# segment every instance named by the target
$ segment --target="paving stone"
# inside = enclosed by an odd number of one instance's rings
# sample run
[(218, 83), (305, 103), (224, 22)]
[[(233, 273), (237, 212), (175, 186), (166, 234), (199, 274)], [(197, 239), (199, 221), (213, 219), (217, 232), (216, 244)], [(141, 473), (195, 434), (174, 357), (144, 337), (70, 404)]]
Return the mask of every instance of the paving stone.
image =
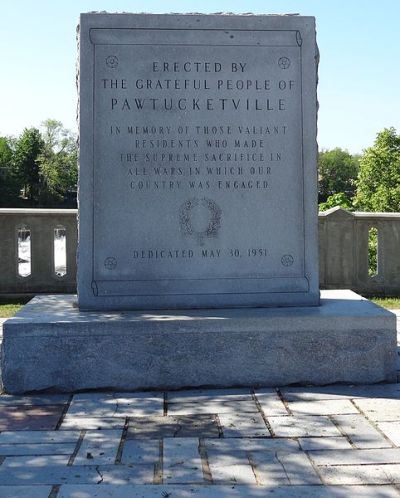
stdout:
[(268, 417), (268, 420), (276, 436), (281, 437), (295, 437), (340, 436), (341, 434), (330, 419), (325, 416), (292, 416), (288, 417)]
[(356, 399), (354, 402), (367, 417), (374, 421), (400, 421), (400, 399), (391, 399), (373, 398), (368, 399)]
[[(297, 441), (272, 439), (249, 439), (213, 440), (205, 440), (204, 442), (213, 479), (217, 482), (237, 482), (241, 484), (251, 482), (257, 477), (257, 483), (265, 485), (282, 485), (290, 482), (286, 471), (279, 455), (284, 455), (283, 460), (287, 459), (289, 472), (295, 471), (295, 466), (286, 455), (297, 455), (308, 458), (300, 452)], [(297, 477), (300, 481), (300, 473), (311, 482), (315, 483), (314, 472), (309, 461), (305, 464), (303, 460), (299, 461), (295, 456), (297, 468)], [(225, 464), (227, 466), (226, 470), (222, 470)], [(235, 469), (238, 464), (237, 475)]]
[(265, 486), (266, 485), (282, 486), (290, 484), (288, 477), (282, 464), (278, 459), (276, 453), (270, 452), (262, 455), (258, 454), (254, 457), (251, 453), (249, 456), (254, 465), (254, 470), (258, 484)]
[(69, 455), (43, 455), (39, 456), (14, 456), (6, 457), (0, 468), (1, 470), (8, 469), (14, 469), (23, 468), (27, 469), (38, 468), (45, 468), (49, 466), (53, 466), (57, 465), (62, 466), (67, 465), (69, 459)]
[(74, 465), (103, 465), (114, 464), (116, 458), (122, 435), (122, 430), (100, 430), (98, 431), (90, 431), (86, 432), (81, 445), (73, 462)]
[[(298, 452), (291, 453), (279, 451), (272, 455), (284, 470), (284, 473), (289, 484), (295, 485), (314, 484), (321, 484), (321, 481), (313, 467), (310, 461), (305, 454)], [(267, 471), (266, 477), (260, 478), (262, 483), (268, 476), (268, 466), (263, 467), (263, 463), (269, 463), (265, 453), (263, 454), (253, 454), (253, 460), (256, 465), (256, 472), (264, 475), (264, 472)]]
[(400, 483), (400, 465), (349, 465), (347, 466), (331, 466), (319, 467), (320, 474), (324, 482), (329, 485), (335, 485), (346, 484), (350, 485), (365, 484), (396, 484)]
[(234, 400), (214, 399), (197, 402), (185, 401), (174, 403), (168, 403), (168, 415), (199, 414), (209, 414), (232, 413), (242, 412), (245, 413), (253, 413), (258, 411), (256, 404), (253, 398), (246, 400)]
[(343, 436), (341, 437), (319, 437), (299, 438), (298, 440), (303, 451), (331, 450), (352, 449), (352, 447), (348, 440)]
[(27, 486), (4, 486), (0, 485), (0, 498), (27, 498), (29, 495), (29, 498), (48, 498), (52, 488), (52, 486), (36, 486), (27, 488)]
[(396, 383), (392, 384), (361, 385), (353, 386), (338, 385), (324, 386), (319, 386), (306, 388), (304, 387), (293, 387), (281, 388), (280, 390), (285, 400), (290, 401), (297, 401), (339, 399), (368, 398), (368, 397), (385, 398), (400, 398), (400, 384)]
[(32, 406), (28, 405), (14, 406), (16, 405), (5, 405), (0, 407), (0, 431), (11, 430), (51, 430), (55, 428), (62, 414), (64, 406), (60, 405)]
[(186, 486), (173, 485), (117, 486), (109, 485), (105, 486), (87, 485), (62, 485), (56, 498), (169, 498), (187, 498), (191, 497), (206, 498), (262, 498), (270, 496), (274, 498), (392, 498), (398, 498), (399, 494), (394, 487), (388, 486), (337, 486), (333, 487), (323, 486), (268, 486), (262, 487), (254, 485), (247, 486), (217, 485), (208, 486), (200, 485)]
[(103, 393), (83, 393), (74, 396), (68, 411), (68, 415), (90, 417), (125, 417), (129, 416), (136, 417), (156, 415), (163, 415), (164, 397), (162, 393), (111, 393), (107, 394)]
[(289, 413), (281, 399), (279, 397), (275, 390), (269, 389), (256, 389), (255, 394), (257, 399), (260, 404), (261, 408), (266, 416), (284, 416), (289, 415)]
[(338, 399), (336, 400), (320, 400), (298, 401), (289, 402), (288, 406), (291, 412), (295, 415), (322, 415), (345, 414), (359, 414), (359, 412), (350, 400), (342, 399)]
[(213, 483), (249, 484), (256, 484), (255, 475), (251, 466), (246, 452), (239, 451), (239, 452), (232, 454), (225, 454), (213, 451), (208, 451), (208, 461), (212, 477)]
[(400, 421), (398, 422), (378, 422), (377, 425), (382, 432), (397, 446), (400, 446)]
[(252, 400), (252, 394), (249, 388), (236, 388), (231, 389), (201, 389), (187, 390), (172, 392), (168, 392), (167, 397), (168, 403), (193, 402), (218, 401), (225, 401), (229, 400), (236, 401), (241, 401)]
[(400, 448), (385, 448), (383, 449), (364, 449), (320, 451), (315, 451), (310, 453), (310, 457), (316, 465), (320, 466), (324, 465), (328, 466), (343, 465), (363, 465), (386, 464), (400, 464)]
[(291, 485), (297, 485), (314, 484), (316, 485), (321, 484), (321, 480), (307, 456), (302, 453), (294, 453), (278, 452), (277, 457), (282, 464)]
[(80, 435), (80, 431), (5, 431), (0, 433), (0, 444), (35, 444), (58, 443), (76, 443)]
[(219, 413), (219, 420), (222, 428), (223, 434), (225, 438), (241, 437), (269, 437), (270, 433), (260, 413)]
[(166, 437), (219, 437), (219, 432), (216, 417), (212, 415), (199, 415), (191, 416), (183, 415), (181, 416), (149, 417), (145, 418), (130, 418), (128, 426), (127, 438), (141, 438), (160, 439)]
[(297, 441), (288, 439), (270, 438), (266, 439), (258, 438), (235, 438), (227, 439), (221, 438), (223, 439), (205, 439), (204, 442), (206, 450), (217, 451), (223, 453), (227, 453), (241, 451), (245, 451), (253, 453), (256, 452), (274, 452), (278, 450), (287, 451), (297, 451), (301, 450)]
[(82, 417), (70, 416), (66, 415), (60, 427), (60, 430), (77, 430), (75, 429), (84, 430), (82, 429), (91, 430), (122, 429), (125, 424), (126, 418), (112, 417), (105, 418), (87, 417)]
[(342, 386), (320, 386), (311, 388), (297, 387), (280, 388), (281, 396), (282, 394), (283, 399), (289, 402), (300, 401), (336, 400), (348, 399), (350, 398), (348, 390), (343, 393)]
[(42, 395), (38, 396), (38, 395), (29, 396), (27, 395), (23, 396), (2, 394), (0, 397), (0, 407), (5, 406), (19, 406), (23, 405), (34, 406), (40, 406), (51, 405), (63, 404), (69, 403), (70, 395), (66, 394)]
[(185, 484), (194, 483), (204, 483), (202, 464), (199, 451), (199, 440), (196, 438), (178, 439), (164, 438), (164, 445), (163, 472), (163, 483), (170, 483)]
[(76, 484), (113, 484), (117, 485), (128, 484), (149, 484), (153, 483), (154, 473), (154, 465), (148, 465), (125, 466), (119, 465), (85, 466), (50, 465), (44, 466), (33, 466), (27, 467), (22, 465), (17, 467), (4, 467), (4, 463), (0, 468), (0, 483), (3, 485), (24, 485), (28, 486), (41, 485), (56, 485), (65, 483)]
[(336, 415), (332, 417), (335, 424), (339, 426), (341, 432), (348, 436), (357, 448), (378, 448), (393, 447), (374, 426), (365, 419), (365, 417), (361, 415)]
[[(106, 488), (110, 484), (122, 485), (129, 484), (152, 484), (154, 481), (154, 465), (150, 464), (141, 464), (139, 465), (118, 465), (96, 466), (96, 470), (101, 479), (101, 484), (107, 484)], [(87, 467), (75, 467), (78, 469)]]
[(62, 454), (71, 455), (76, 447), (76, 443), (64, 443), (60, 444), (5, 444), (7, 445), (0, 444), (0, 456), (18, 456), (41, 455), (57, 455)]
[(156, 439), (148, 439), (144, 440), (136, 439), (129, 439), (124, 442), (122, 453), (121, 462), (123, 464), (131, 464), (135, 465), (140, 464), (155, 464), (159, 462), (160, 458), (160, 440)]

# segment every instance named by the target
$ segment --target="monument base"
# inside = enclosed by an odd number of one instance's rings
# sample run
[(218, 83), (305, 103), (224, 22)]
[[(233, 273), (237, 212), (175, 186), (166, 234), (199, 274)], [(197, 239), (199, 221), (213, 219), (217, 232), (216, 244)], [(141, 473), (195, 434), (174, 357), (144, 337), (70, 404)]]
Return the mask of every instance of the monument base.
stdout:
[(4, 389), (10, 394), (41, 390), (68, 392), (89, 389), (135, 390), (154, 389), (174, 389), (199, 386), (279, 386), (292, 384), (371, 383), (396, 381), (396, 316), (350, 291), (322, 291), (321, 307), (236, 309), (135, 312), (81, 312), (75, 307), (76, 295), (53, 295), (36, 297), (12, 318), (5, 322), (2, 356)]

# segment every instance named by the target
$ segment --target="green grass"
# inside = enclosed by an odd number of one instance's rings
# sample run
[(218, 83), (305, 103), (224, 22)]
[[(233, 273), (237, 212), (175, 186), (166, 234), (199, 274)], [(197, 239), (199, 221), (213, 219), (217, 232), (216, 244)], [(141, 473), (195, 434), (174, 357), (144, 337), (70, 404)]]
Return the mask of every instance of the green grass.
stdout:
[(29, 298), (18, 298), (12, 299), (0, 298), (0, 318), (7, 318), (12, 316), (25, 304), (31, 299)]
[(400, 298), (396, 297), (391, 297), (383, 298), (373, 297), (369, 299), (378, 305), (387, 309), (400, 309)]

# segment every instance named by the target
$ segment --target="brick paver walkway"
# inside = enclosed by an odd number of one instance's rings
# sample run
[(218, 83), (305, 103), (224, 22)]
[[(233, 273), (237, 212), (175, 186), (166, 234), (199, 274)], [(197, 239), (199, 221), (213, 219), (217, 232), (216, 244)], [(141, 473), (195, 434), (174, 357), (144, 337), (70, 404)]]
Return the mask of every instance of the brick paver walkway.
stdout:
[(234, 497), (308, 498), (319, 497), (400, 497), (400, 384), (367, 386), (331, 386), (308, 388), (301, 387), (249, 389), (200, 390), (159, 393), (111, 393), (101, 392), (64, 395), (0, 396), (0, 497), (90, 498), (95, 497), (141, 498)]

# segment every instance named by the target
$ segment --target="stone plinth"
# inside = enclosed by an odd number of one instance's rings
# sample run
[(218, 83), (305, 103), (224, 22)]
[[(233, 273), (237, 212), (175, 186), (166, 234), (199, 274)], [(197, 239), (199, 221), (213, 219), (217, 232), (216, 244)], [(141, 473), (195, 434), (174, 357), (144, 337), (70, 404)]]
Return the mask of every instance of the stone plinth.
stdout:
[(141, 389), (174, 389), (199, 386), (281, 386), (295, 383), (320, 385), (337, 382), (350, 383), (372, 383), (396, 380), (396, 316), (350, 291), (322, 291), (321, 307), (276, 308), (127, 312), (80, 312), (75, 305), (76, 297), (72, 295), (45, 296), (37, 297), (4, 324), (4, 339), (2, 356), (4, 388), (10, 393), (50, 389), (57, 391), (74, 391), (88, 389), (136, 390)]

